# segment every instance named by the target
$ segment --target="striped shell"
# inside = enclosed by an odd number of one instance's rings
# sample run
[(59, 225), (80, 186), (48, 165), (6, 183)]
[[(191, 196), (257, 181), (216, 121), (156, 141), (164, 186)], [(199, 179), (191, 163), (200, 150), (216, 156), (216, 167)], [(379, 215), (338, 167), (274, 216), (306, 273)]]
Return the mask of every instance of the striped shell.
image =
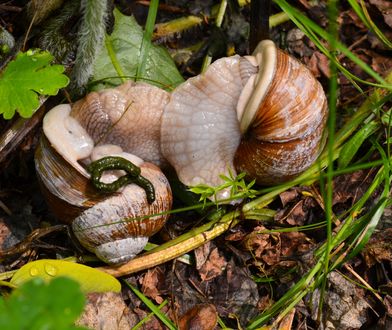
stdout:
[[(163, 154), (175, 169), (181, 181), (186, 185), (205, 184), (215, 186), (222, 183), (221, 174), (245, 172), (250, 179), (255, 179), (260, 184), (267, 185), (280, 183), (299, 175), (313, 163), (319, 154), (324, 142), (323, 132), (327, 116), (327, 103), (322, 87), (303, 64), (276, 48), (272, 41), (262, 41), (253, 56), (243, 57), (236, 56), (220, 59), (214, 62), (205, 73), (186, 81), (174, 90), (162, 116), (161, 137), (161, 146)], [(224, 191), (219, 198), (228, 197), (228, 192)]]
[[(152, 204), (148, 203), (145, 190), (136, 185), (130, 183), (113, 194), (101, 194), (92, 187), (87, 174), (81, 165), (75, 166), (78, 161), (79, 154), (62, 148), (72, 148), (74, 144), (68, 143), (68, 139), (76, 143), (80, 142), (84, 143), (87, 132), (81, 127), (70, 126), (61, 127), (62, 123), (66, 123), (68, 119), (67, 115), (71, 110), (69, 105), (60, 105), (49, 111), (44, 120), (44, 134), (36, 151), (35, 160), (37, 174), (44, 194), (53, 213), (63, 222), (72, 223), (73, 232), (83, 246), (108, 263), (122, 263), (132, 258), (143, 249), (150, 237), (162, 228), (169, 215), (163, 213), (171, 210), (172, 196), (169, 182), (157, 166), (142, 160), (125, 152), (109, 152), (108, 155), (131, 158), (134, 163), (141, 168), (141, 174), (151, 182), (155, 190), (155, 200)], [(61, 116), (59, 121), (56, 117), (48, 120), (54, 112), (66, 113), (65, 117)], [(47, 122), (52, 120), (56, 121), (54, 135), (51, 131), (53, 127)], [(117, 145), (114, 149), (122, 151)]]
[(277, 49), (275, 63), (274, 76), (269, 87), (263, 96), (249, 126), (243, 134), (234, 158), (235, 169), (239, 172), (246, 172), (249, 178), (256, 178), (258, 183), (267, 185), (281, 183), (297, 176), (308, 168), (317, 158), (324, 144), (323, 132), (326, 122), (328, 109), (325, 95), (321, 85), (314, 77), (308, 68), (294, 58)]

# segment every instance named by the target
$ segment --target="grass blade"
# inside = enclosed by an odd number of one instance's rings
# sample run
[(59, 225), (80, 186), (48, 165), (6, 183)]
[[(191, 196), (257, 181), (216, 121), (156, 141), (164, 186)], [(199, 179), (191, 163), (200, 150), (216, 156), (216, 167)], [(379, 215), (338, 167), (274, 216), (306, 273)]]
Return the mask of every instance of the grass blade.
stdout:
[(376, 121), (371, 121), (361, 128), (343, 147), (339, 155), (338, 162), (338, 169), (345, 169), (354, 157), (363, 143), (373, 134), (379, 130), (380, 126)]
[(136, 81), (141, 79), (145, 73), (146, 64), (148, 56), (151, 43), (151, 40), (154, 28), (156, 18), (159, 4), (159, 0), (151, 0), (149, 8), (148, 15), (143, 36), (143, 39), (141, 44), (140, 49), (139, 63), (136, 75)]
[[(315, 23), (306, 16), (283, 0), (273, 0), (279, 5), (283, 11), (285, 11), (293, 22), (305, 33), (330, 60), (334, 62), (339, 69), (349, 80), (353, 82), (353, 80), (369, 85), (390, 89), (392, 88), (389, 84), (385, 83), (384, 79), (381, 77), (364, 62), (361, 60), (344, 45), (336, 40), (336, 50), (342, 53), (357, 65), (372, 78), (376, 80), (378, 84), (371, 83), (363, 80), (354, 75), (350, 72), (339, 62), (334, 53), (330, 52), (325, 46), (324, 48), (322, 41), (316, 36), (318, 36), (325, 40), (331, 40), (331, 35), (321, 27)], [(356, 85), (357, 88), (361, 89)]]
[(392, 44), (391, 42), (382, 32), (372, 20), (368, 12), (365, 4), (363, 0), (360, 0), (360, 6), (357, 1), (358, 0), (348, 0), (349, 3), (358, 16), (367, 28), (373, 32), (378, 38), (380, 41), (384, 43), (387, 47), (392, 48)]
[(156, 317), (160, 319), (170, 330), (176, 330), (177, 328), (173, 322), (160, 310), (158, 306), (157, 306), (150, 300), (141, 292), (137, 289), (128, 283), (128, 282), (124, 281), (124, 282), (143, 303), (154, 313)]

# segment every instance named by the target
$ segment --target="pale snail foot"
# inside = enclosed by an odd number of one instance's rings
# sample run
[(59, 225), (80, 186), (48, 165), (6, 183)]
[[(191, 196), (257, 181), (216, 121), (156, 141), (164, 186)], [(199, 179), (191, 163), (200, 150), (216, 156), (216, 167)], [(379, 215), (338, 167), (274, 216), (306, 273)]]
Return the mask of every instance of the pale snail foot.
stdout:
[(107, 263), (112, 264), (119, 264), (124, 263), (132, 259), (143, 250), (147, 243), (149, 238), (140, 236), (138, 237), (131, 237), (118, 240), (102, 244), (96, 247), (93, 252), (97, 255), (97, 257)]

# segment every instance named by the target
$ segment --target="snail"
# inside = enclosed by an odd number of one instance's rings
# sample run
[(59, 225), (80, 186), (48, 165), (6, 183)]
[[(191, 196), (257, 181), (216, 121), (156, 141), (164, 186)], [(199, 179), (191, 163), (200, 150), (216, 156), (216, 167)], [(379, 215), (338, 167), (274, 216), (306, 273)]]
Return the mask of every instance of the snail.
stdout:
[(281, 183), (297, 176), (309, 167), (319, 155), (324, 142), (323, 132), (327, 116), (327, 101), (321, 85), (306, 67), (297, 60), (278, 49), (271, 40), (263, 40), (256, 48), (253, 56), (240, 57), (234, 56), (215, 61), (204, 74), (187, 80), (174, 91), (163, 115), (161, 129), (161, 145), (164, 157), (174, 166), (181, 181), (188, 186), (203, 183), (213, 186), (221, 183), (220, 173), (228, 174), (228, 169), (236, 169), (238, 173), (245, 172), (249, 178), (254, 179), (260, 184), (267, 185)]
[[(161, 229), (168, 217), (166, 212), (171, 209), (172, 201), (172, 196), (169, 182), (157, 166), (127, 152), (117, 145), (113, 144), (105, 144), (98, 146), (94, 140), (71, 114), (71, 106), (67, 104), (61, 104), (50, 110), (43, 120), (43, 135), (36, 151), (35, 160), (37, 174), (44, 194), (53, 212), (59, 220), (72, 224), (72, 228), (75, 235), (84, 247), (94, 253), (105, 262), (113, 264), (123, 263), (131, 259), (145, 247), (149, 237)], [(133, 163), (138, 172), (134, 175), (138, 180), (142, 179), (150, 185), (148, 189), (141, 184), (130, 183), (113, 194), (102, 194), (94, 188), (89, 179), (90, 175), (80, 161), (95, 162), (107, 159), (107, 155), (121, 161), (126, 159)], [(116, 171), (108, 171), (98, 174), (101, 183), (110, 184), (119, 177), (124, 177), (122, 172)], [(73, 111), (77, 111), (74, 106)]]
[[(321, 151), (325, 138), (323, 132), (327, 115), (327, 102), (322, 87), (305, 66), (276, 47), (272, 41), (264, 40), (258, 46), (252, 56), (233, 56), (216, 60), (205, 73), (189, 79), (170, 93), (156, 87), (143, 83), (127, 82), (118, 87), (89, 94), (71, 106), (65, 104), (58, 107), (68, 108), (59, 120), (62, 127), (68, 121), (75, 123), (76, 140), (83, 141), (77, 147), (71, 146), (59, 156), (57, 145), (65, 142), (56, 142), (56, 134), (45, 128), (45, 122), (53, 122), (45, 117), (44, 126), (45, 136), (37, 153), (36, 161), (40, 179), (50, 200), (53, 193), (69, 206), (72, 211), (68, 219), (75, 217), (74, 223), (81, 217), (72, 204), (87, 209), (98, 200), (97, 193), (89, 186), (84, 169), (77, 160), (91, 158), (94, 149), (117, 148), (163, 168), (170, 166), (174, 168), (181, 182), (189, 186), (201, 183), (216, 186), (222, 182), (221, 174), (245, 172), (249, 178), (255, 179), (259, 184), (268, 185), (284, 182), (300, 174), (313, 163)], [(60, 190), (58, 180), (63, 175), (65, 181), (73, 183), (77, 175), (84, 174), (80, 191), (72, 191), (71, 198), (61, 197), (66, 192)], [(156, 189), (168, 193), (170, 189), (166, 180), (159, 176), (158, 183), (164, 186)], [(65, 159), (73, 168), (66, 173), (61, 169)], [(92, 234), (75, 224), (74, 231), (88, 232), (87, 239)], [(217, 199), (228, 198), (229, 191), (222, 191)], [(144, 215), (161, 213), (157, 209), (144, 211)], [(164, 206), (165, 211), (171, 204), (171, 194)], [(56, 149), (49, 158), (47, 149)], [(111, 262), (124, 261), (120, 258), (112, 258)], [(92, 243), (83, 244), (92, 251)], [(143, 175), (154, 181), (142, 168)], [(95, 217), (92, 222), (106, 221)], [(137, 187), (145, 198), (146, 192)], [(65, 127), (63, 131), (68, 135), (69, 128)], [(47, 167), (53, 172), (48, 174)], [(104, 155), (113, 153), (104, 151)]]

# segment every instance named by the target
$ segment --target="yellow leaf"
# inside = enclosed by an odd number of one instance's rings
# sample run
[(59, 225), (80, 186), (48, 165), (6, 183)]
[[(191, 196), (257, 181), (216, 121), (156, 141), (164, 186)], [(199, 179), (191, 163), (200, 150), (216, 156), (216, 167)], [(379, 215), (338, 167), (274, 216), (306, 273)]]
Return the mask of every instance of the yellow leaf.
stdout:
[(81, 289), (84, 293), (95, 292), (106, 292), (111, 291), (116, 292), (120, 292), (121, 288), (120, 282), (112, 276), (108, 274), (91, 267), (67, 261), (51, 259), (43, 259), (28, 263), (22, 267), (15, 273), (10, 282), (12, 284), (19, 286), (33, 278), (41, 278), (47, 281), (57, 277), (68, 277), (80, 283)]

